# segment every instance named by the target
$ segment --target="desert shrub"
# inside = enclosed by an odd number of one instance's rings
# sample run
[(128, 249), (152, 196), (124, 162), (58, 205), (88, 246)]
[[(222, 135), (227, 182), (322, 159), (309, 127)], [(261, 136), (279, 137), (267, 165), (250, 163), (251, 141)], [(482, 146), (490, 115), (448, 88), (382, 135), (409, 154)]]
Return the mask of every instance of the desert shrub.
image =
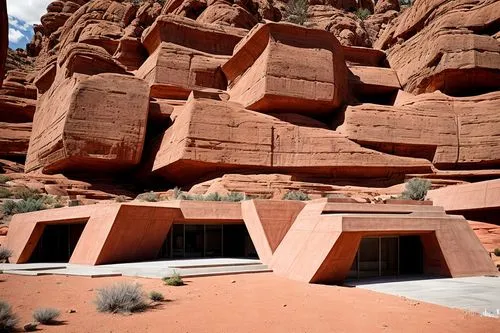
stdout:
[(355, 13), (355, 14), (360, 20), (364, 20), (370, 16), (371, 14), (370, 10), (368, 9), (363, 8), (359, 8)]
[(246, 200), (246, 197), (244, 193), (236, 192), (230, 192), (227, 196), (223, 197), (223, 201), (236, 202), (238, 202)]
[(158, 194), (155, 193), (151, 191), (152, 192), (148, 192), (140, 194), (137, 197), (138, 200), (142, 201), (151, 202), (155, 202), (159, 201), (159, 197)]
[(4, 262), (8, 260), (12, 255), (13, 254), (11, 250), (5, 247), (0, 247), (0, 262)]
[(122, 313), (129, 313), (142, 311), (147, 308), (146, 298), (139, 284), (129, 283), (123, 282), (124, 283), (119, 283), (98, 290), (95, 302), (99, 312)]
[(495, 248), (494, 251), (495, 256), (500, 256), (500, 248)]
[(78, 200), (71, 200), (68, 202), (68, 206), (71, 207), (81, 206), (80, 205), (80, 201)]
[(12, 215), (20, 213), (32, 212), (46, 209), (46, 207), (43, 199), (30, 199), (26, 200), (20, 200), (18, 201), (8, 200), (3, 203), (1, 207), (2, 210), (5, 215)]
[(303, 201), (310, 200), (310, 197), (305, 193), (301, 191), (289, 191), (283, 196), (283, 200), (296, 200)]
[(0, 184), (5, 184), (7, 182), (11, 180), (11, 178), (5, 175), (0, 175)]
[(17, 189), (13, 192), (14, 198), (19, 199), (28, 200), (30, 199), (37, 200), (42, 198), (42, 194), (36, 189), (29, 188), (23, 187), (24, 188), (19, 188)]
[(178, 273), (174, 272), (170, 277), (166, 277), (162, 279), (166, 285), (173, 286), (180, 286), (184, 285), (184, 282), (180, 275)]
[(12, 195), (11, 191), (8, 188), (0, 187), (0, 198), (10, 198)]
[(413, 0), (399, 0), (400, 6), (404, 7), (408, 7), (412, 6), (413, 2)]
[(7, 303), (3, 301), (0, 301), (0, 332), (13, 332), (18, 322), (18, 318), (13, 314), (11, 306)]
[(115, 199), (115, 202), (120, 203), (129, 201), (126, 199), (128, 198), (122, 195), (119, 195), (121, 196), (117, 196)]
[(56, 318), (58, 318), (60, 314), (60, 311), (54, 308), (38, 308), (40, 309), (36, 309), (33, 313), (33, 319), (37, 322), (41, 323), (42, 324), (52, 324), (56, 323)]
[(308, 7), (308, 0), (289, 0), (285, 8), (284, 16), (284, 20), (288, 22), (298, 24), (303, 26), (307, 19)]
[(173, 191), (173, 197), (174, 199), (178, 199), (183, 195), (183, 191), (178, 187), (175, 187)]
[(157, 291), (151, 291), (148, 295), (149, 299), (156, 302), (161, 302), (165, 300), (164, 295), (161, 293)]
[(222, 201), (222, 196), (217, 192), (213, 192), (215, 193), (211, 193), (205, 196), (204, 197), (204, 201)]
[(405, 191), (402, 193), (401, 198), (409, 200), (424, 200), (426, 196), (428, 191), (431, 187), (431, 182), (425, 179), (417, 178), (413, 178), (407, 182), (405, 186)]

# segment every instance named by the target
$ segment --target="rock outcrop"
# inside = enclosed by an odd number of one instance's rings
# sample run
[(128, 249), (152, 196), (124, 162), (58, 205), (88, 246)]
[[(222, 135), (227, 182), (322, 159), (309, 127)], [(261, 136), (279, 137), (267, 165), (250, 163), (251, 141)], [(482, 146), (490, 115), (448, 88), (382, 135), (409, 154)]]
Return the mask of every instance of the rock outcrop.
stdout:
[[(386, 106), (371, 104), (365, 104), (358, 106), (349, 106), (345, 112), (344, 122), (337, 130), (353, 140), (364, 146), (391, 154), (426, 158), (439, 168), (475, 168), (488, 167), (495, 168), (500, 165), (500, 119), (497, 111), (500, 104), (500, 96), (498, 92), (473, 97), (453, 98), (438, 92), (430, 94), (424, 94), (407, 98), (393, 106)], [(488, 145), (487, 151), (483, 148)]]
[[(192, 186), (190, 194), (244, 192), (251, 196), (279, 198), (290, 189), (304, 191), (314, 198), (343, 195), (337, 200), (379, 202), (401, 193), (403, 180), (418, 176), (432, 180), (433, 187), (498, 178), (500, 163), (500, 32), (500, 2), (493, 0), (418, 0), (409, 8), (400, 8), (398, 0), (366, 0), (310, 1), (303, 26), (279, 22), (287, 17), (285, 1), (257, 0), (172, 0), (164, 1), (82, 0), (58, 0), (50, 3), (25, 51), (10, 51), (13, 60), (0, 88), (0, 159), (0, 171), (12, 173), (16, 184), (35, 187), (47, 193), (88, 199), (87, 203), (115, 198), (114, 189), (125, 181), (133, 188), (131, 196), (152, 188), (163, 192), (175, 186)], [(495, 229), (478, 225), (477, 232), (491, 237)], [(68, 174), (88, 181), (84, 185), (67, 179)], [(373, 14), (362, 18), (357, 8), (369, 9)], [(0, 24), (7, 23), (0, 9)], [(27, 174), (19, 174), (22, 161)], [(96, 175), (106, 175), (97, 182)]]
[(149, 88), (143, 80), (125, 74), (125, 69), (113, 60), (103, 48), (82, 44), (71, 44), (58, 56), (55, 79), (50, 88), (40, 96), (37, 110), (33, 122), (33, 131), (26, 163), (26, 172), (41, 168), (46, 172), (103, 168), (107, 170), (121, 169), (138, 164), (141, 158), (145, 135), (149, 103)]
[(422, 159), (399, 157), (364, 148), (353, 142), (343, 135), (331, 130), (298, 126), (287, 123), (270, 116), (244, 109), (234, 103), (207, 99), (190, 98), (171, 126), (166, 132), (154, 162), (153, 171), (177, 182), (187, 183), (203, 177), (217, 175), (238, 170), (260, 171), (264, 173), (273, 172), (285, 172), (289, 174), (308, 175), (319, 178), (349, 178), (363, 176), (377, 178), (395, 177), (411, 172), (419, 172), (431, 169), (431, 162)]
[[(246, 109), (264, 112), (288, 112), (312, 114), (327, 113), (341, 106), (345, 102), (347, 94), (347, 70), (341, 45), (334, 36), (324, 31), (302, 28), (298, 26), (272, 23), (255, 27), (234, 49), (234, 54), (223, 66), (223, 70), (229, 82), (228, 91), (232, 101), (242, 104)], [(301, 59), (310, 59), (307, 63)]]
[(454, 0), (450, 1), (434, 0), (421, 0), (418, 4), (407, 9), (387, 28), (373, 46), (388, 50), (388, 59), (391, 67), (397, 71), (401, 84), (406, 91), (414, 93), (432, 92), (438, 90), (451, 95), (460, 96), (498, 90), (500, 86), (500, 43), (494, 36), (498, 31), (498, 23), (500, 8), (500, 2), (493, 0), (476, 0), (472, 1)]
[(0, 87), (1, 89), (5, 71), (5, 64), (7, 59), (8, 43), (8, 20), (6, 4), (6, 0), (0, 0)]

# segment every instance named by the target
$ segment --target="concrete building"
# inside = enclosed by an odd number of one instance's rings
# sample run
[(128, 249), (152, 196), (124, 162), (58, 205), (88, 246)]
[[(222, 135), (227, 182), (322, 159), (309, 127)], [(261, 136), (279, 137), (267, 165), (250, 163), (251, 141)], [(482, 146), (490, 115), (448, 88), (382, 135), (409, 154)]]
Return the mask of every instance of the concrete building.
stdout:
[(14, 251), (11, 263), (44, 262), (65, 262), (94, 265), (168, 258), (231, 257), (258, 258), (277, 274), (293, 279), (313, 283), (340, 283), (347, 278), (389, 276), (426, 275), (452, 277), (494, 274), (498, 273), (486, 251), (464, 218), (460, 216), (447, 215), (441, 207), (415, 204), (371, 204), (344, 202), (332, 202), (329, 198), (310, 201), (250, 200), (239, 203), (192, 201), (170, 201), (150, 203), (136, 202), (70, 207), (15, 215), (10, 225), (6, 246)]

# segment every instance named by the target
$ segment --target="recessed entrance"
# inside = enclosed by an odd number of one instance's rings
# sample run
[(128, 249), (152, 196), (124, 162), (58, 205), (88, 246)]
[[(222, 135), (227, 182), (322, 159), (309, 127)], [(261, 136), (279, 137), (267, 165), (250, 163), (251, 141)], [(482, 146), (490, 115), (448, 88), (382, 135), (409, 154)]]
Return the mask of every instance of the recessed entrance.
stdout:
[(388, 236), (384, 237), (367, 237), (362, 239), (348, 277), (362, 279), (362, 278), (385, 277), (391, 277), (405, 275), (419, 275), (423, 274), (423, 254), (421, 241), (419, 236)]
[(174, 224), (170, 230), (162, 247), (159, 254), (159, 258), (168, 258), (172, 259), (189, 258), (215, 258), (220, 257), (243, 258), (258, 258), (256, 251), (246, 228), (245, 224)]
[(68, 224), (46, 225), (42, 235), (39, 240), (36, 247), (33, 252), (29, 261), (33, 263), (48, 262), (56, 262), (67, 263), (69, 260), (83, 231), (85, 227), (85, 223), (77, 223), (73, 224)]

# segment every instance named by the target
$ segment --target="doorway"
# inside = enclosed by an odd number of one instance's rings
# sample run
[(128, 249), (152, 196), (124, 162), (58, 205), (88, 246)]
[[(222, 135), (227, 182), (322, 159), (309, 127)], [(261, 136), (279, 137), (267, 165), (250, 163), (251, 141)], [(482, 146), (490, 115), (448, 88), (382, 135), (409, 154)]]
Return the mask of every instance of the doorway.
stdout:
[(414, 275), (419, 275), (423, 274), (423, 255), (422, 244), (419, 236), (395, 236), (373, 237), (366, 237), (361, 239), (360, 245), (350, 270), (348, 277), (358, 279), (380, 277), (392, 277)]
[(218, 258), (222, 257), (239, 258), (259, 258), (245, 225), (241, 224), (174, 224), (168, 234), (159, 253), (159, 258), (181, 259), (182, 258)]
[(73, 224), (68, 224), (46, 225), (42, 234), (30, 258), (29, 262), (34, 263), (47, 262), (68, 263), (71, 256), (85, 227), (85, 223), (77, 223)]

